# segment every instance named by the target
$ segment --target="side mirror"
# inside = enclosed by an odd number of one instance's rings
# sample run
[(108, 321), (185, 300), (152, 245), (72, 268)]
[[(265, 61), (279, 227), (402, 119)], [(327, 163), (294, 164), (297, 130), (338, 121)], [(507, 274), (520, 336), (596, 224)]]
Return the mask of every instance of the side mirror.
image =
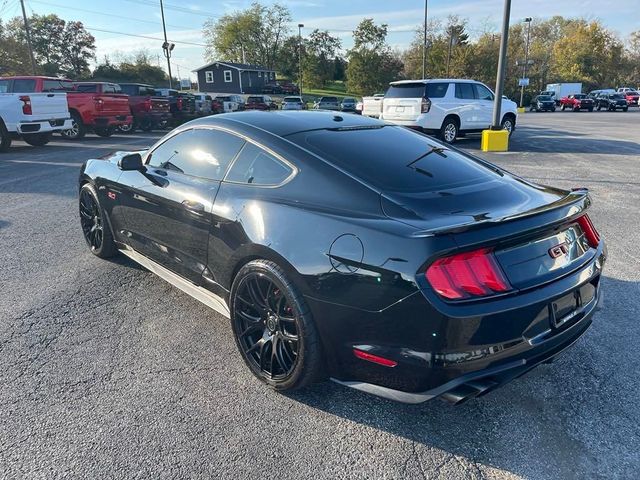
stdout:
[(134, 153), (123, 156), (118, 162), (118, 166), (121, 170), (126, 171), (142, 171), (145, 169), (142, 160), (142, 156), (138, 153)]

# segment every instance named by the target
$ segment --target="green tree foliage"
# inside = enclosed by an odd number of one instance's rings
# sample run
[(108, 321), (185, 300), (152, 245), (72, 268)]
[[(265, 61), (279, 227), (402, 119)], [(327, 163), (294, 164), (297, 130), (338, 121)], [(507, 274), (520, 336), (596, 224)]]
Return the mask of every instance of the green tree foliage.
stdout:
[(7, 29), (0, 19), (0, 75), (9, 75), (26, 74), (31, 73), (31, 67), (27, 45), (15, 38)]
[(122, 57), (117, 63), (113, 63), (107, 58), (95, 68), (92, 78), (96, 80), (115, 82), (115, 83), (124, 82), (144, 83), (156, 86), (163, 86), (168, 85), (168, 76), (162, 68), (156, 65), (152, 65), (150, 55), (145, 51), (141, 51), (132, 55)]
[(219, 60), (234, 62), (244, 62), (274, 69), (277, 60), (281, 57), (280, 52), (288, 36), (290, 30), (288, 25), (291, 21), (290, 11), (286, 6), (276, 3), (267, 7), (255, 1), (250, 8), (224, 15), (218, 20), (208, 20), (203, 26), (203, 31), (206, 41), (205, 57), (207, 61)]
[[(53, 14), (47, 15), (41, 15), (33, 14), (29, 20), (32, 43), (34, 54), (40, 73), (53, 76), (67, 76), (73, 78), (81, 78), (86, 77), (90, 74), (89, 63), (95, 56), (95, 38), (86, 30), (81, 22), (72, 21), (68, 22)], [(26, 46), (26, 36), (22, 19), (17, 17), (10, 21), (7, 27), (8, 36), (16, 42)], [(30, 73), (30, 69), (21, 73)]]
[(354, 47), (347, 52), (348, 63), (346, 74), (348, 91), (358, 94), (368, 94), (385, 90), (389, 82), (398, 78), (403, 68), (403, 63), (391, 50), (386, 41), (387, 31), (387, 25), (383, 24), (378, 26), (369, 18), (361, 21), (354, 32)]
[(328, 31), (322, 31), (315, 29), (304, 42), (303, 69), (303, 75), (304, 85), (311, 88), (323, 88), (327, 82), (334, 79), (336, 68), (336, 55), (341, 46), (341, 42), (339, 38), (331, 36)]

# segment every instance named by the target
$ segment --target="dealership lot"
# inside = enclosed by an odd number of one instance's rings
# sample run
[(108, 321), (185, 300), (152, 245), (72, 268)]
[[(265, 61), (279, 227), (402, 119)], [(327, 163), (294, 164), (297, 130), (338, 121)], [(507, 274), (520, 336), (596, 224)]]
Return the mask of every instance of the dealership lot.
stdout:
[[(236, 350), (228, 321), (123, 257), (110, 262), (96, 259), (86, 249), (77, 218), (76, 181), (81, 161), (118, 149), (133, 149), (151, 144), (160, 134), (139, 134), (105, 139), (89, 135), (81, 144), (58, 140), (39, 150), (17, 142), (10, 152), (0, 156), (0, 426), (0, 478), (78, 477), (83, 478), (539, 478), (633, 478), (640, 469), (640, 385), (637, 346), (640, 339), (640, 256), (637, 252), (640, 199), (640, 111), (621, 113), (587, 112), (526, 113), (507, 153), (479, 154), (532, 181), (568, 188), (587, 186), (592, 190), (594, 204), (591, 216), (608, 243), (610, 257), (604, 274), (605, 301), (589, 332), (553, 364), (543, 366), (499, 390), (455, 408), (437, 401), (414, 406), (393, 403), (327, 383), (285, 397), (268, 390), (248, 372)], [(479, 138), (460, 139), (458, 146), (478, 154)]]

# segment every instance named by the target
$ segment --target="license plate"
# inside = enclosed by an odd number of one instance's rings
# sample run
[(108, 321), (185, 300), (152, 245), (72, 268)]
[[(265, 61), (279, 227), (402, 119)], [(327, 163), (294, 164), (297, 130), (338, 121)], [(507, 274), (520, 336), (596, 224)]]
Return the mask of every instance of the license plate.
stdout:
[(395, 108), (396, 113), (403, 113), (405, 109), (405, 107), (403, 106), (396, 106), (396, 110)]

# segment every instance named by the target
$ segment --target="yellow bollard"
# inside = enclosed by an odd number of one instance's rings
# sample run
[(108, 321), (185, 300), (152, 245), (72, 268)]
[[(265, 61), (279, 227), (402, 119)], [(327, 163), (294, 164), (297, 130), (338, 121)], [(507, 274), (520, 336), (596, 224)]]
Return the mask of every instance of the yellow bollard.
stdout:
[(494, 151), (492, 152), (508, 151), (509, 132), (506, 130), (482, 130), (481, 146), (481, 150), (485, 152)]

